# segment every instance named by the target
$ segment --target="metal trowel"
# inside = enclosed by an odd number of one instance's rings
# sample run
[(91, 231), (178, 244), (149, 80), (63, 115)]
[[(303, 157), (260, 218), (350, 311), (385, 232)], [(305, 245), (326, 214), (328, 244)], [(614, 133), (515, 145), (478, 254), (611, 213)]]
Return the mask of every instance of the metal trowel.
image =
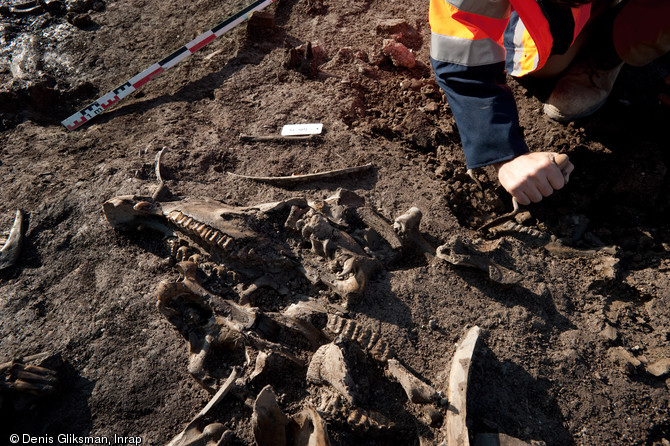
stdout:
[[(516, 199), (512, 197), (513, 209), (511, 212), (495, 218), (489, 221), (483, 225), (478, 229), (481, 231), (485, 231), (493, 227), (497, 226), (514, 218), (520, 211), (520, 206)], [(566, 154), (558, 154), (554, 157), (554, 161), (562, 172), (568, 164), (569, 158)]]

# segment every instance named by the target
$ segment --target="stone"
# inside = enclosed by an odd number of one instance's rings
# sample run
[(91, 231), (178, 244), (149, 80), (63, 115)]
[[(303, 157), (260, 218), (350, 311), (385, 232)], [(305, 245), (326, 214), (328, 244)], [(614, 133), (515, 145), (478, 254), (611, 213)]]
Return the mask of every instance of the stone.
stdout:
[(651, 374), (657, 377), (662, 377), (670, 374), (670, 358), (664, 358), (653, 363), (646, 366), (646, 370)]
[(619, 337), (618, 332), (613, 326), (609, 324), (605, 324), (605, 326), (601, 332), (600, 331), (600, 336), (605, 340), (611, 342), (615, 342), (618, 338)]
[(383, 53), (390, 58), (392, 62), (395, 66), (410, 69), (415, 67), (416, 63), (415, 57), (411, 50), (404, 45), (392, 39), (385, 39), (383, 42)]

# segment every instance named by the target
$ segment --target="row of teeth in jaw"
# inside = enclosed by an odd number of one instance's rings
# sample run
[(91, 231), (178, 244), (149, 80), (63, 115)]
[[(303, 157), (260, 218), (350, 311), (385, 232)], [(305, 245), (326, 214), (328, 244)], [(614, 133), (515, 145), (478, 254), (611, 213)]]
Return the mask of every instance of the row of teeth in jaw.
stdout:
[(196, 235), (204, 241), (210, 244), (217, 246), (226, 251), (231, 251), (233, 243), (233, 238), (224, 234), (220, 231), (204, 223), (199, 222), (193, 218), (186, 215), (179, 211), (172, 211), (167, 215), (167, 219), (186, 232), (189, 232)]
[(333, 334), (342, 336), (345, 339), (358, 343), (364, 351), (368, 352), (377, 360), (381, 362), (385, 362), (393, 356), (393, 352), (383, 338), (377, 333), (361, 327), (361, 325), (352, 320), (346, 319), (336, 315), (329, 314), (326, 329)]

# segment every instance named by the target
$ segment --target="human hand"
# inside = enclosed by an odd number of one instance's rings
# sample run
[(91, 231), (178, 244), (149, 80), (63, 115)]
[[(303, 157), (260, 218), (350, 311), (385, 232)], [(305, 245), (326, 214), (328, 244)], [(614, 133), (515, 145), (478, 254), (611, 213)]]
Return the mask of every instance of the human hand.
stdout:
[(566, 161), (566, 165), (561, 169), (557, 164), (554, 158), (559, 153), (551, 152), (530, 152), (513, 159), (496, 165), (499, 182), (521, 205), (527, 205), (531, 202), (538, 202), (552, 194), (554, 190), (559, 190), (568, 182), (570, 173), (574, 170), (574, 166), (570, 161)]

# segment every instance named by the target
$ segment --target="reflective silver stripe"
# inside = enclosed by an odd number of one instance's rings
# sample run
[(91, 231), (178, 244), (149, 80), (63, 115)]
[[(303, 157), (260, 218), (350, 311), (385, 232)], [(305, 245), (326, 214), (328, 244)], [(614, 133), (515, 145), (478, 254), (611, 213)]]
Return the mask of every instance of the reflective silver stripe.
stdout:
[(435, 60), (467, 66), (475, 66), (486, 65), (505, 61), (505, 49), (491, 39), (484, 39), (472, 40), (463, 38), (448, 36), (432, 32), (431, 39), (430, 56)]
[[(517, 76), (524, 74), (521, 65), (521, 60), (525, 53), (525, 50), (523, 42), (523, 38), (526, 28), (522, 21), (518, 20), (514, 31), (513, 44), (515, 48), (513, 58), (513, 68), (510, 75)], [(539, 55), (536, 54), (533, 61), (533, 66), (530, 71), (534, 70), (538, 66), (539, 60)]]
[(496, 19), (501, 19), (509, 17), (510, 8), (510, 4), (508, 0), (443, 0), (462, 11)]
[(518, 19), (514, 32), (513, 43), (515, 48), (515, 52), (513, 58), (513, 68), (512, 75), (517, 75), (521, 73), (521, 67), (520, 63), (524, 53), (523, 48), (523, 36), (526, 28), (522, 21)]

